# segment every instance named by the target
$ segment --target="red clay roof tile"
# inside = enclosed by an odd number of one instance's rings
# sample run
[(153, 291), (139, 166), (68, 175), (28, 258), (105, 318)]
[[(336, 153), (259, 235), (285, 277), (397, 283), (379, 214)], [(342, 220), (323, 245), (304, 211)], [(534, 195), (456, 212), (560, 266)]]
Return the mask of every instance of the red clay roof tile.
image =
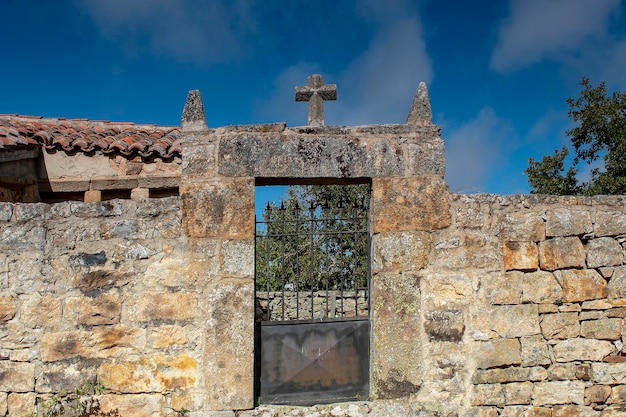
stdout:
[(50, 119), (34, 116), (8, 115), (0, 115), (0, 149), (22, 148), (28, 146), (40, 146), (46, 149), (61, 149), (67, 151), (79, 151), (87, 153), (98, 151), (106, 154), (113, 153), (120, 153), (127, 156), (138, 155), (145, 157), (157, 156), (166, 159), (181, 155), (181, 133), (179, 127), (167, 127), (152, 125), (136, 125), (131, 122), (90, 121), (86, 119)]

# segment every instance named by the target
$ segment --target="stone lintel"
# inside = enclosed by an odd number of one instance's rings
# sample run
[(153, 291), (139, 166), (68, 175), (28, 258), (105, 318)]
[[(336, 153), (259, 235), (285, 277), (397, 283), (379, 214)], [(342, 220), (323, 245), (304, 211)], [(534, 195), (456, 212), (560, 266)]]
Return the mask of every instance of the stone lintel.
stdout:
[(176, 173), (175, 175), (161, 176), (139, 176), (137, 179), (138, 187), (142, 188), (157, 189), (171, 188), (175, 188), (179, 187), (181, 180), (181, 175)]
[(95, 190), (105, 190), (128, 189), (138, 188), (138, 183), (137, 176), (107, 176), (105, 177), (93, 177), (91, 180), (91, 188)]
[(55, 179), (40, 179), (38, 185), (40, 192), (82, 192), (86, 191), (90, 189), (90, 182), (88, 179), (74, 178), (59, 178)]

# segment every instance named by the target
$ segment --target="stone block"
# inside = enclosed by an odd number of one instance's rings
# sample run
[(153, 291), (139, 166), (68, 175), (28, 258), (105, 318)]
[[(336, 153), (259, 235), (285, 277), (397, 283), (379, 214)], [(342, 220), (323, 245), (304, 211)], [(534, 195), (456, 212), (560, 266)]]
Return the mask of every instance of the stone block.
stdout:
[(171, 392), (185, 390), (196, 386), (200, 377), (197, 362), (186, 354), (168, 355), (158, 354), (131, 361), (123, 361), (115, 363), (103, 363), (97, 371), (99, 380), (111, 391), (126, 394), (132, 394), (150, 392), (166, 394)]
[(584, 405), (585, 383), (581, 381), (551, 381), (549, 382), (539, 382), (534, 384), (533, 393), (533, 405), (537, 406), (565, 404), (573, 404)]
[(148, 259), (155, 254), (154, 250), (147, 247), (138, 242), (125, 241), (127, 242), (118, 243), (115, 247), (114, 252), (112, 257), (112, 261), (118, 263), (122, 262), (125, 260), (133, 260)]
[(616, 405), (611, 405), (605, 408), (602, 412), (601, 417), (622, 417), (626, 416), (626, 405), (622, 404), (614, 404)]
[(144, 393), (140, 394), (127, 394), (125, 395), (111, 394), (102, 395), (97, 397), (103, 414), (117, 412), (119, 416), (128, 417), (151, 417), (163, 415), (162, 402), (163, 404), (163, 395), (151, 393)]
[(552, 417), (599, 417), (603, 414), (599, 411), (594, 410), (592, 407), (580, 405), (557, 405), (552, 408)]
[(254, 200), (254, 181), (251, 177), (241, 179), (196, 184), (183, 184), (180, 189), (182, 208), (182, 225), (187, 237), (204, 238), (220, 237), (226, 239), (252, 239), (255, 233)]
[(564, 294), (562, 289), (558, 282), (552, 273), (545, 271), (535, 271), (537, 272), (525, 273), (523, 277), (522, 303), (535, 303), (539, 304), (550, 303), (560, 304), (564, 298)]
[(591, 366), (592, 381), (597, 384), (615, 385), (618, 384), (626, 384), (626, 363), (593, 363)]
[(547, 378), (548, 374), (546, 369), (542, 367), (531, 367), (530, 370), (528, 380), (534, 382), (547, 380)]
[(526, 211), (520, 212), (508, 212), (508, 211), (496, 217), (494, 223), (500, 230), (496, 230), (497, 235), (501, 241), (534, 242), (545, 240), (545, 225), (541, 214)]
[(186, 182), (194, 179), (204, 179), (213, 177), (217, 170), (217, 160), (216, 151), (217, 147), (215, 143), (209, 143), (190, 143), (183, 145), (184, 150), (182, 158), (182, 175)]
[(551, 363), (550, 356), (547, 344), (541, 335), (532, 337), (520, 338), (521, 346), (521, 358), (522, 356), (521, 366), (528, 367), (542, 365), (547, 365)]
[(187, 321), (196, 317), (198, 303), (197, 294), (184, 292), (145, 292), (147, 293), (129, 295), (126, 304), (133, 307), (126, 309), (127, 319), (134, 323), (159, 322), (164, 322), (168, 323), (175, 322)]
[(65, 319), (72, 323), (86, 325), (107, 325), (119, 323), (121, 316), (121, 303), (120, 296), (115, 293), (106, 293), (93, 298), (84, 296), (80, 297), (70, 297), (64, 300), (64, 313)]
[(626, 266), (616, 267), (611, 278), (608, 285), (608, 294), (609, 298), (626, 298)]
[(594, 386), (587, 387), (585, 391), (585, 405), (596, 404), (603, 404), (608, 399), (612, 392), (611, 386), (607, 385), (592, 385)]
[(622, 247), (615, 239), (607, 237), (600, 237), (602, 238), (592, 239), (587, 244), (587, 255), (586, 260), (588, 268), (594, 268), (623, 265), (624, 260), (624, 255)]
[(552, 417), (552, 412), (551, 408), (545, 407), (534, 407), (518, 405), (513, 406), (506, 406), (502, 411), (499, 417)]
[(453, 230), (447, 233), (438, 235), (440, 240), (435, 243), (433, 252), (430, 257), (432, 267), (445, 270), (453, 270), (470, 269), (475, 268), (489, 270), (494, 270), (494, 266), (499, 264), (501, 260), (499, 245), (496, 238), (482, 231), (472, 230), (461, 231), (457, 230)]
[(17, 306), (15, 298), (12, 296), (6, 296), (4, 297), (0, 297), (0, 323), (6, 322), (14, 318), (16, 312)]
[(539, 242), (539, 261), (541, 269), (552, 271), (559, 269), (585, 267), (586, 253), (582, 243), (578, 237), (556, 237), (551, 239)]
[(114, 220), (106, 221), (100, 224), (99, 229), (100, 235), (102, 239), (109, 239), (118, 238), (131, 240), (140, 239), (146, 239), (148, 236), (148, 231), (144, 221), (136, 219), (124, 219), (120, 220)]
[(524, 382), (530, 378), (530, 368), (512, 367), (507, 367), (503, 368), (483, 369), (476, 370), (472, 378), (472, 384), (490, 384), (514, 382)]
[(14, 205), (13, 203), (5, 202), (0, 202), (0, 221), (7, 222), (11, 220), (13, 213)]
[[(468, 273), (461, 273), (455, 274), (437, 272), (432, 274), (418, 275), (411, 273), (406, 274), (408, 280), (410, 276), (415, 280), (414, 284), (421, 286), (421, 299), (422, 307), (427, 310), (448, 309), (460, 309), (474, 301), (474, 286), (477, 278)], [(393, 276), (393, 273), (380, 274), (385, 275)]]
[(581, 323), (581, 337), (588, 338), (610, 340), (617, 340), (620, 338), (622, 331), (622, 319), (618, 318), (608, 318), (606, 319), (583, 321)]
[(575, 236), (583, 235), (587, 233), (591, 233), (593, 229), (590, 212), (586, 210), (575, 209), (571, 207), (557, 207), (546, 211), (546, 237), (552, 237)]
[(477, 406), (469, 409), (463, 417), (498, 417), (499, 415), (497, 407), (481, 406)]
[(530, 404), (532, 400), (533, 387), (533, 383), (529, 382), (516, 382), (503, 385), (505, 404), (509, 405), (526, 404)]
[(477, 369), (485, 369), (510, 365), (521, 365), (521, 354), (520, 343), (518, 339), (494, 339), (483, 342), (477, 342), (474, 349)]
[(445, 169), (444, 144), (442, 140), (438, 138), (434, 140), (407, 144), (407, 150), (408, 162), (406, 172), (406, 176), (417, 176), (436, 175), (443, 176)]
[(34, 414), (35, 410), (35, 406), (36, 396), (34, 392), (27, 393), (9, 393), (7, 402), (8, 408), (8, 416), (29, 416)]
[(380, 271), (399, 270), (405, 271), (421, 269), (425, 267), (428, 261), (428, 256), (430, 252), (430, 234), (427, 232), (401, 232), (399, 233), (383, 233), (372, 236), (372, 272), (375, 273)]
[(507, 304), (521, 304), (522, 294), (524, 286), (524, 273), (520, 271), (510, 271), (504, 274), (494, 274), (490, 276), (486, 276), (481, 283), (481, 289), (488, 303), (496, 305)]
[(90, 297), (94, 297), (113, 288), (123, 287), (130, 282), (131, 272), (123, 267), (116, 270), (97, 269), (83, 274), (79, 273), (74, 278), (74, 284), (83, 294)]
[(33, 391), (35, 384), (35, 363), (20, 362), (0, 361), (0, 392), (17, 392), (21, 393)]
[(388, 232), (414, 231), (440, 229), (448, 227), (451, 223), (449, 193), (447, 186), (441, 178), (426, 178), (374, 178), (372, 185), (372, 192), (371, 215), (372, 221), (371, 228), (373, 234)]
[(425, 315), (424, 329), (429, 338), (430, 341), (436, 341), (440, 342), (444, 341), (451, 342), (459, 342), (462, 340), (465, 329), (464, 316), (462, 311), (456, 310), (437, 310), (428, 312)]
[[(254, 402), (253, 382), (254, 374), (254, 324), (252, 319), (254, 315), (254, 285), (253, 280), (232, 279), (212, 282), (205, 292), (207, 313), (206, 318), (205, 345), (202, 369), (208, 389), (208, 397), (212, 410), (252, 409)], [(239, 317), (249, 317), (249, 320), (235, 320)]]
[(523, 305), (510, 305), (494, 306), (490, 308), (476, 308), (471, 314), (471, 328), (470, 333), (474, 338), (483, 339), (485, 334), (489, 338), (494, 338), (499, 337), (506, 338), (525, 337), (540, 334), (538, 307), (534, 304), (525, 304)]
[(28, 251), (38, 251), (43, 250), (46, 240), (46, 235), (47, 229), (43, 226), (30, 223), (27, 225), (19, 225), (5, 226), (0, 229), (0, 249), (4, 254), (17, 253)]
[(620, 385), (616, 386), (612, 386), (612, 392), (608, 402), (614, 404), (626, 404), (626, 385)]
[(599, 210), (596, 212), (595, 227), (595, 235), (599, 237), (606, 236), (614, 236), (626, 234), (626, 213), (618, 211), (609, 211)]
[(615, 348), (611, 342), (602, 340), (577, 338), (560, 341), (554, 346), (552, 352), (556, 362), (592, 361), (600, 361), (610, 354), (614, 352)]
[(1, 391), (0, 396), (0, 415), (6, 416), (5, 415), (7, 414), (8, 410), (8, 394)]
[(185, 328), (177, 325), (164, 325), (151, 329), (151, 330), (148, 336), (148, 342), (151, 347), (155, 349), (166, 349), (175, 345), (183, 345), (187, 343), (189, 339), (185, 330)]
[(498, 384), (486, 384), (482, 385), (473, 385), (470, 400), (470, 404), (473, 406), (489, 405), (498, 406), (504, 405), (505, 401), (502, 385)]
[(80, 361), (75, 363), (54, 363), (44, 364), (41, 369), (41, 373), (37, 377), (35, 389), (37, 393), (53, 393), (70, 392), (82, 386), (87, 381), (96, 381), (96, 365), (87, 361)]
[(573, 363), (557, 363), (552, 365), (548, 369), (548, 380), (573, 380), (577, 379), (576, 374), (577, 368), (577, 364)]
[(501, 253), (503, 258), (505, 270), (536, 270), (538, 267), (538, 248), (536, 242), (519, 242), (509, 241), (501, 243)]
[(254, 277), (255, 259), (255, 244), (254, 239), (248, 239), (244, 240), (230, 240), (222, 242), (222, 248), (221, 253), (222, 257), (221, 262), (221, 272), (230, 276), (237, 277), (251, 278)]
[(554, 275), (563, 289), (565, 302), (576, 302), (606, 298), (608, 294), (608, 287), (604, 278), (594, 270), (585, 269), (587, 270), (567, 270), (555, 271)]
[(418, 391), (422, 382), (422, 366), (416, 364), (411, 358), (421, 357), (421, 342), (424, 338), (421, 330), (420, 303), (420, 277), (412, 273), (402, 273), (394, 272), (377, 274), (372, 277), (372, 293), (377, 294), (376, 300), (372, 302), (373, 314), (373, 356), (371, 360), (373, 373), (372, 378), (373, 391), (378, 398), (398, 398), (407, 396)]

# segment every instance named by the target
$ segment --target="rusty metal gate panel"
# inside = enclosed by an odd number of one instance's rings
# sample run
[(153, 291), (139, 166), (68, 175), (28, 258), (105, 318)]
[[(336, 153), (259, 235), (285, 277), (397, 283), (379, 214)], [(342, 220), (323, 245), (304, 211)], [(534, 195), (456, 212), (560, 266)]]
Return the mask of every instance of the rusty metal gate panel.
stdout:
[(370, 323), (367, 318), (349, 320), (297, 322), (274, 322), (268, 321), (260, 323), (260, 402), (268, 404), (307, 405), (364, 399), (369, 396), (369, 343)]

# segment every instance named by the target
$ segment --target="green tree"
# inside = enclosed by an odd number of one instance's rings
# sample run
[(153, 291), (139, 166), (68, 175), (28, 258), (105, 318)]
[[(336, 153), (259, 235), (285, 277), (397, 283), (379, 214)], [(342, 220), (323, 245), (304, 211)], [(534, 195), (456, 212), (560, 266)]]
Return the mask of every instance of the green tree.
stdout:
[(279, 204), (270, 203), (263, 212), (263, 227), (257, 231), (256, 246), (256, 275), (257, 291), (278, 291), (288, 285), (303, 291), (313, 291), (337, 288), (352, 289), (366, 285), (368, 264), (367, 215), (370, 188), (368, 184), (344, 186), (339, 185), (321, 186), (289, 186), (287, 193), (287, 199)]
[[(566, 101), (570, 109), (567, 116), (577, 125), (565, 133), (569, 136), (575, 154), (571, 166), (565, 170), (565, 159), (568, 154), (567, 146), (545, 157), (540, 162), (529, 158), (529, 165), (525, 172), (534, 193), (563, 195), (570, 194), (594, 195), (601, 194), (626, 194), (626, 93), (620, 92), (608, 93), (604, 82), (594, 87), (588, 78), (583, 78), (581, 82), (582, 89), (577, 99), (570, 98)], [(599, 160), (602, 162), (600, 167), (593, 168), (590, 173), (590, 180), (580, 183), (576, 178), (579, 164), (583, 162), (590, 164)]]

